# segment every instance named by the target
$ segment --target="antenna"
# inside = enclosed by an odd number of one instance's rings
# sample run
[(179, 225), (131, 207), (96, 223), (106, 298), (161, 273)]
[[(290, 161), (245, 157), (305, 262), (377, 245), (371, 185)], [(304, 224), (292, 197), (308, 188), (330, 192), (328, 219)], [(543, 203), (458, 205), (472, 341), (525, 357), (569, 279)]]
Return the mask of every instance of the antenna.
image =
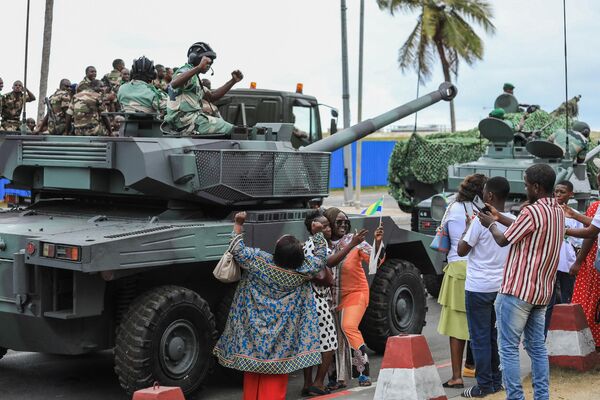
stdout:
[(26, 106), (27, 102), (25, 100), (25, 96), (27, 96), (27, 78), (28, 56), (28, 45), (29, 27), (30, 5), (30, 0), (27, 0), (26, 26), (25, 49), (24, 75), (24, 80), (23, 84), (24, 88), (23, 99), (22, 122), (21, 129), (21, 133), (26, 133)]
[(568, 83), (567, 50), (567, 41), (566, 18), (566, 0), (563, 0), (563, 26), (564, 48), (564, 62), (565, 84), (565, 110), (566, 108), (565, 117), (566, 143), (565, 157), (569, 159), (571, 158), (569, 144), (569, 115), (568, 92)]

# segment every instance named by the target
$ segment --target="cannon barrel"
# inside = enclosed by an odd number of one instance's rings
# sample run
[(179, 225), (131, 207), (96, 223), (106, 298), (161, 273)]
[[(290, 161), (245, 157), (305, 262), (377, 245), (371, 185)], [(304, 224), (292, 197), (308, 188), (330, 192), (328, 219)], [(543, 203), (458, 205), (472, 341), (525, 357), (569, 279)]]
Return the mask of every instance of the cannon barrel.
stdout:
[(348, 128), (342, 130), (322, 140), (318, 141), (300, 149), (302, 151), (316, 151), (331, 152), (343, 147), (353, 142), (357, 141), (378, 130), (407, 116), (417, 112), (442, 100), (449, 101), (453, 99), (457, 93), (457, 89), (452, 83), (444, 82), (439, 86), (438, 90), (432, 92), (391, 110), (376, 117), (361, 122)]

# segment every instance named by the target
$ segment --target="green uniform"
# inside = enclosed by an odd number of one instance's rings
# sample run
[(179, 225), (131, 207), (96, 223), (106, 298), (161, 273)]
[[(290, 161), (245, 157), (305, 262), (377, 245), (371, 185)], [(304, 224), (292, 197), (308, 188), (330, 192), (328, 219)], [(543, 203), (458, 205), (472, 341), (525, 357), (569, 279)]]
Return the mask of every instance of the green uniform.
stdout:
[[(584, 161), (587, 152), (588, 146), (588, 140), (584, 135), (577, 131), (569, 130), (569, 148), (570, 156), (580, 163)], [(560, 147), (565, 151), (566, 147), (566, 141), (567, 135), (565, 129), (558, 129), (550, 136), (548, 138), (549, 141), (554, 143)]]
[(74, 128), (74, 134), (80, 136), (106, 136), (107, 134), (105, 127), (101, 120), (100, 113), (105, 110), (101, 94), (91, 90), (86, 89), (74, 95), (69, 107), (66, 113), (72, 116)]
[(138, 80), (134, 80), (123, 84), (118, 91), (117, 97), (123, 111), (128, 112), (157, 113), (164, 116), (166, 109), (166, 95), (158, 89), (153, 84)]
[(30, 101), (29, 96), (25, 91), (18, 94), (12, 91), (2, 97), (2, 107), (1, 111), (2, 121), (2, 129), (10, 131), (19, 131), (21, 123), (20, 118), (25, 103)]
[(71, 99), (71, 93), (66, 90), (62, 90), (58, 89), (53, 95), (49, 97), (50, 108), (51, 108), (55, 119), (49, 116), (48, 119), (48, 130), (51, 135), (62, 135), (66, 134), (66, 120), (67, 111), (70, 105)]
[[(164, 120), (169, 123), (171, 127), (185, 135), (196, 134), (230, 133), (233, 129), (233, 125), (220, 118), (209, 116), (203, 113), (202, 108), (202, 99), (204, 94), (198, 76), (194, 75), (182, 88), (170, 91), (167, 103), (167, 114)], [(174, 78), (194, 67), (190, 64), (186, 64), (178, 69), (173, 78)]]
[(163, 79), (159, 79), (157, 78), (153, 80), (152, 83), (156, 88), (161, 90), (166, 93), (167, 91), (168, 83)]
[[(214, 104), (203, 98), (202, 101), (202, 111), (207, 115), (215, 117), (221, 118), (221, 116), (218, 109)], [(204, 94), (205, 93), (210, 93), (211, 91), (212, 90), (205, 88), (207, 87), (203, 87)]]
[(113, 89), (120, 84), (122, 80), (121, 76), (121, 72), (115, 69), (114, 69), (109, 73), (108, 73), (103, 77), (103, 81), (107, 81), (110, 85), (112, 90)]

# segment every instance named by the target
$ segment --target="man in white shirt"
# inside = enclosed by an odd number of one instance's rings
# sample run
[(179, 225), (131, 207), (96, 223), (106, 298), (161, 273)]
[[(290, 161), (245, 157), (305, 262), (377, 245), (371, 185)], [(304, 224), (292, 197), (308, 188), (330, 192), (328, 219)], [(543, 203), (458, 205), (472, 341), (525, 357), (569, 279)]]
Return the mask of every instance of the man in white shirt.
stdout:
[[(478, 218), (471, 222), (458, 246), (458, 255), (463, 256), (468, 255), (465, 288), (465, 301), (471, 346), (475, 362), (477, 385), (464, 391), (463, 397), (483, 397), (502, 389), (502, 375), (499, 369), (499, 359), (497, 343), (496, 317), (494, 307), (494, 303), (502, 282), (505, 262), (507, 258), (510, 246), (501, 247), (497, 244), (489, 230), (482, 225)], [(509, 181), (502, 177), (493, 177), (488, 180), (483, 190), (483, 201), (496, 209), (508, 218), (515, 219), (512, 214), (503, 212), (505, 201), (510, 191)], [(508, 228), (498, 223), (497, 228), (504, 231)]]

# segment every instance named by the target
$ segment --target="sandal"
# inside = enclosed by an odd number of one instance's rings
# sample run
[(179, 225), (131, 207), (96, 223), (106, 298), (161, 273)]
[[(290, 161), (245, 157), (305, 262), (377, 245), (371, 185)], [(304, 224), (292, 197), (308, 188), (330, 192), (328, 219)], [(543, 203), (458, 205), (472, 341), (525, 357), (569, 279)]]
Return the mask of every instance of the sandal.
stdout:
[(478, 385), (465, 389), (461, 395), (461, 396), (465, 398), (481, 398), (485, 397), (490, 393), (484, 393)]
[(341, 389), (348, 387), (347, 386), (344, 381), (329, 381), (327, 385), (327, 389), (328, 389), (331, 391), (333, 391)]
[(330, 391), (326, 388), (322, 389), (315, 386), (311, 386), (302, 390), (302, 396), (306, 397), (319, 396), (330, 394)]
[(448, 380), (447, 382), (443, 383), (442, 387), (443, 386), (445, 388), (460, 389), (464, 388), (464, 383), (460, 383), (450, 384)]
[(367, 387), (372, 385), (371, 378), (365, 375), (360, 375), (358, 378), (358, 380), (359, 386), (363, 387)]

